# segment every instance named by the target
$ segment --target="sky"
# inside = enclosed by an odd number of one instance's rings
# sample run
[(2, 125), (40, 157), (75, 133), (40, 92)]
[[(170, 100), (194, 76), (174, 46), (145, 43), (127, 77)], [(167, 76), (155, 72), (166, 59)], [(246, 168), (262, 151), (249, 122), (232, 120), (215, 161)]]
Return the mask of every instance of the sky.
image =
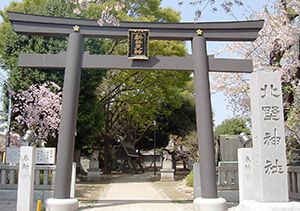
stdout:
[[(244, 0), (244, 5), (240, 7), (233, 7), (233, 12), (234, 16), (227, 14), (219, 7), (217, 12), (213, 13), (209, 7), (206, 8), (202, 14), (202, 18), (198, 21), (204, 22), (209, 21), (238, 21), (244, 20), (248, 17), (255, 11), (261, 11), (267, 3), (274, 1), (275, 0)], [(214, 122), (216, 126), (220, 124), (223, 120), (233, 117), (233, 112), (229, 109), (229, 105), (226, 101), (226, 97), (221, 93), (217, 93), (212, 95), (212, 106), (214, 114)], [(181, 6), (178, 4), (178, 0), (162, 0), (162, 7), (170, 7), (180, 12), (182, 17), (182, 22), (194, 22), (194, 13), (197, 7), (198, 6), (191, 6), (188, 0), (184, 0)], [(209, 54), (211, 54), (222, 47), (225, 44), (223, 43), (208, 42), (207, 48)], [(0, 11), (12, 1), (11, 0), (0, 0)], [(190, 43), (186, 43), (189, 50), (190, 48)], [(223, 2), (219, 0), (215, 2)], [(218, 6), (218, 3), (215, 4)]]

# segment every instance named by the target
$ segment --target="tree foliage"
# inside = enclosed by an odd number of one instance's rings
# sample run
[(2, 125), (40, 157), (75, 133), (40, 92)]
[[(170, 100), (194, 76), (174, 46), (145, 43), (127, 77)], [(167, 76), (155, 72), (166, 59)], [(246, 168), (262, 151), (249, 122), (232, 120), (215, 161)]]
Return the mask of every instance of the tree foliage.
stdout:
[[(261, 12), (256, 13), (250, 18), (257, 19), (264, 19), (265, 23), (263, 28), (260, 32), (256, 41), (249, 43), (236, 43), (228, 45), (224, 50), (226, 53), (245, 58), (251, 58), (254, 63), (254, 71), (278, 71), (283, 74), (282, 78), (285, 104), (285, 108), (288, 109), (288, 107), (294, 100), (294, 96), (299, 79), (299, 71), (298, 48), (297, 49), (299, 35), (297, 33), (297, 28), (300, 21), (296, 18), (300, 11), (300, 5), (299, 1), (277, 1), (273, 6), (274, 12), (271, 12), (267, 9)], [(240, 113), (248, 114), (250, 110), (249, 87), (249, 77), (247, 77), (243, 74), (215, 74), (212, 86), (215, 91), (222, 91), (228, 98), (235, 112)], [(292, 17), (290, 14), (290, 10), (294, 11)]]
[[(251, 43), (236, 43), (228, 45), (224, 50), (227, 53), (244, 58), (249, 58), (253, 60), (254, 64), (254, 71), (268, 71), (272, 72), (277, 71), (282, 73), (282, 77), (284, 112), (286, 130), (288, 138), (287, 147), (291, 158), (297, 150), (295, 150), (299, 145), (300, 130), (299, 127), (300, 120), (299, 116), (300, 112), (299, 87), (300, 72), (299, 49), (299, 26), (300, 2), (297, 0), (276, 0), (268, 4), (263, 11), (254, 13), (250, 18), (253, 19), (264, 19), (265, 23), (263, 28), (260, 32), (257, 40)], [(250, 111), (249, 82), (249, 77), (242, 74), (214, 74), (212, 82), (212, 86), (214, 90), (223, 92), (227, 97), (235, 113), (249, 115)]]
[[(181, 126), (176, 122), (181, 118), (173, 112), (182, 112), (182, 117), (185, 111), (193, 112), (182, 96), (187, 87), (187, 83), (191, 80), (189, 73), (162, 71), (155, 71), (151, 72), (132, 70), (121, 71), (115, 70), (82, 70), (81, 87), (79, 101), (76, 147), (87, 151), (100, 150), (100, 158), (108, 164), (110, 157), (110, 150), (117, 136), (122, 135), (129, 141), (136, 143), (146, 139), (153, 139), (149, 134), (153, 127), (153, 121), (160, 116), (166, 120), (169, 116), (174, 120), (173, 127), (160, 129), (169, 132)], [(110, 0), (102, 1), (27, 0), (17, 3), (13, 3), (1, 13), (4, 20), (0, 27), (0, 57), (1, 67), (7, 71), (9, 76), (9, 81), (14, 91), (20, 92), (27, 89), (33, 84), (41, 84), (46, 81), (53, 81), (62, 86), (64, 72), (56, 70), (21, 69), (16, 66), (19, 53), (47, 53), (56, 54), (67, 49), (67, 38), (48, 38), (36, 36), (19, 36), (14, 33), (6, 15), (7, 10), (25, 13), (78, 18), (99, 18), (99, 14), (108, 19), (113, 16), (105, 16), (106, 11), (112, 13), (116, 16), (116, 20), (127, 21), (179, 22), (180, 14), (169, 8), (160, 7), (161, 0), (155, 0), (139, 1), (135, 0), (121, 1)], [(127, 55), (127, 40), (115, 39), (95, 39), (90, 38), (85, 40), (84, 48), (91, 54), (110, 54)], [(177, 41), (150, 41), (149, 49), (150, 55), (179, 56), (185, 56), (186, 50), (183, 42)], [(186, 127), (189, 121), (186, 115)]]
[[(18, 12), (52, 16), (69, 17), (78, 17), (78, 15), (73, 13), (74, 5), (68, 1), (56, 0), (25, 0), (17, 3), (13, 2), (0, 13), (4, 21), (0, 27), (0, 60), (1, 68), (7, 71), (8, 77), (8, 81), (11, 86), (10, 88), (16, 92), (21, 92), (28, 89), (33, 84), (41, 84), (47, 81), (51, 81), (56, 83), (62, 87), (64, 71), (58, 70), (39, 70), (27, 68), (23, 69), (17, 67), (18, 56), (21, 52), (26, 53), (47, 53), (56, 54), (66, 50), (67, 46), (67, 39), (59, 37), (22, 36), (18, 35), (12, 31), (12, 27), (7, 17), (6, 10)], [(104, 71), (94, 70), (82, 71), (78, 121), (77, 128), (76, 147), (80, 148), (84, 145), (95, 139), (100, 130), (99, 128), (102, 116), (101, 106), (97, 100), (95, 92), (96, 88), (101, 82)], [(97, 54), (104, 53), (103, 40), (87, 39), (84, 45), (85, 49), (91, 53)]]
[[(97, 90), (99, 99), (105, 112), (105, 121), (101, 131), (101, 136), (104, 140), (104, 146), (103, 150), (104, 160), (108, 160), (109, 155), (107, 155), (111, 149), (118, 135), (123, 136), (125, 140), (136, 144), (139, 142), (145, 142), (153, 140), (153, 121), (156, 120), (158, 115), (166, 114), (170, 114), (172, 110), (162, 109), (168, 104), (172, 104), (173, 108), (177, 108), (181, 106), (182, 102), (180, 95), (190, 78), (189, 74), (185, 73), (165, 71), (155, 71), (121, 70), (111, 70), (106, 73), (102, 83)], [(126, 1), (123, 8), (118, 11), (119, 20), (134, 21), (149, 21), (178, 22), (180, 18), (179, 14), (169, 9), (160, 8), (161, 1), (153, 0), (140, 2), (136, 1)], [(150, 56), (156, 55), (173, 56), (183, 56), (187, 53), (183, 42), (174, 41), (150, 41), (149, 48)], [(127, 54), (127, 40), (112, 40), (105, 44), (110, 46), (109, 53), (123, 55)], [(90, 3), (88, 7), (82, 10), (82, 13), (103, 6), (98, 4)], [(114, 5), (113, 0), (110, 5)], [(163, 142), (167, 142), (166, 138)]]
[(248, 126), (247, 127), (247, 122), (245, 119), (239, 118), (231, 118), (233, 119), (228, 119), (223, 121), (220, 125), (215, 128), (215, 134), (218, 135), (238, 135), (241, 133), (243, 133), (250, 134), (250, 130)]

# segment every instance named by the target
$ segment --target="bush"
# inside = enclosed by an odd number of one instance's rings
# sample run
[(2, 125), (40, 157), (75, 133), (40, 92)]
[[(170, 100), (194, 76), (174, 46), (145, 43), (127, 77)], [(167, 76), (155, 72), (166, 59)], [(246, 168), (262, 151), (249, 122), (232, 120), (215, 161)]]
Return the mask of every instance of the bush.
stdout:
[(192, 170), (185, 178), (186, 185), (189, 187), (194, 187), (194, 174)]

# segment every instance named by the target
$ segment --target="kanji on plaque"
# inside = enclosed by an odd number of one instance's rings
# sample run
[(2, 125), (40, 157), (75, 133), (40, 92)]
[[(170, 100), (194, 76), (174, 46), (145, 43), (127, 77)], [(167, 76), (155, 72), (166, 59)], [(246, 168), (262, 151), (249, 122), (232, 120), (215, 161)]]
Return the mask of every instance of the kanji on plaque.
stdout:
[(251, 169), (252, 163), (250, 158), (248, 157), (250, 156), (246, 156), (245, 161), (245, 169)]
[(280, 93), (278, 89), (279, 88), (276, 88), (274, 84), (264, 84), (264, 85), (261, 89), (261, 98), (265, 98), (268, 95), (270, 95), (276, 98), (280, 97)]
[(278, 121), (280, 118), (280, 113), (279, 106), (263, 106), (262, 108), (264, 120), (271, 120)]
[(268, 146), (268, 147), (270, 146), (274, 146), (276, 150), (277, 149), (279, 144), (281, 143), (281, 136), (278, 136), (278, 132), (276, 128), (273, 128), (275, 129), (271, 132), (265, 132), (264, 140), (264, 144)]
[(271, 160), (266, 160), (266, 163), (264, 169), (265, 167), (265, 174), (270, 176), (270, 175), (278, 173), (278, 174), (282, 174), (284, 172), (282, 166), (281, 164), (280, 166), (278, 159), (275, 159), (275, 162), (269, 161)]
[(131, 59), (136, 59), (147, 60), (148, 58), (148, 50), (149, 34), (149, 30), (143, 29), (133, 29), (128, 31), (128, 58)]

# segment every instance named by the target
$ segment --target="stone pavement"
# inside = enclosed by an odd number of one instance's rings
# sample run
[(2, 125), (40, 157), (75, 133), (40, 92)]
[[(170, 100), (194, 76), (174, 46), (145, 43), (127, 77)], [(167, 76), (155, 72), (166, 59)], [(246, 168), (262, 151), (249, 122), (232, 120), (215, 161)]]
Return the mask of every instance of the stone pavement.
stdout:
[(3, 211), (15, 211), (16, 209), (16, 201), (0, 201), (0, 210)]
[[(150, 175), (146, 173), (141, 175), (126, 175), (112, 179), (109, 184), (105, 184), (105, 190), (103, 193), (103, 186), (102, 188), (102, 192), (93, 193), (93, 199), (88, 199), (85, 201), (80, 201), (79, 210), (86, 211), (158, 211), (193, 211), (193, 205), (191, 200), (181, 200), (183, 199), (172, 200), (165, 195), (162, 191), (157, 189), (150, 180)], [(0, 201), (0, 211), (12, 211), (16, 210), (16, 201)], [(237, 204), (230, 204), (229, 202), (228, 207), (231, 207)], [(234, 208), (231, 208), (230, 211), (234, 211)]]
[(80, 203), (80, 210), (103, 211), (161, 211), (159, 210), (168, 211), (186, 211), (193, 210), (193, 206), (191, 202), (186, 203), (186, 201), (180, 200), (173, 201), (165, 195), (157, 190), (145, 176), (145, 175), (133, 175), (129, 177), (124, 177), (113, 179), (110, 183), (107, 190), (104, 194), (99, 200), (92, 202), (87, 203), (83, 202)]

